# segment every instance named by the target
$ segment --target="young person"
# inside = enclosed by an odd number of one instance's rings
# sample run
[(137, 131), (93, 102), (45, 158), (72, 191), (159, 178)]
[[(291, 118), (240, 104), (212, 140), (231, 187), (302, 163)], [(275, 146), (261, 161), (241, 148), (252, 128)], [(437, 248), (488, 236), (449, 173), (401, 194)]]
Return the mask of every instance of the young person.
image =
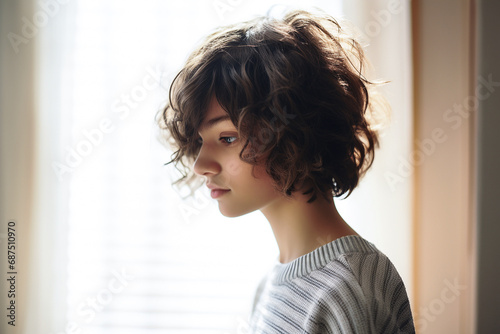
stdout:
[(252, 333), (412, 333), (414, 328), (410, 306), (404, 284), (391, 261), (373, 245), (357, 234), (337, 212), (333, 198), (351, 193), (373, 161), (378, 136), (369, 120), (374, 110), (371, 92), (374, 84), (363, 77), (362, 67), (365, 63), (362, 48), (355, 40), (346, 34), (331, 16), (300, 11), (291, 11), (281, 19), (264, 17), (219, 29), (210, 35), (191, 55), (170, 88), (169, 101), (162, 113), (161, 121), (176, 148), (171, 161), (185, 173), (181, 181), (194, 185), (201, 175), (223, 215), (234, 218), (259, 209), (270, 223), (279, 248), (279, 260), (258, 288), (250, 321)]

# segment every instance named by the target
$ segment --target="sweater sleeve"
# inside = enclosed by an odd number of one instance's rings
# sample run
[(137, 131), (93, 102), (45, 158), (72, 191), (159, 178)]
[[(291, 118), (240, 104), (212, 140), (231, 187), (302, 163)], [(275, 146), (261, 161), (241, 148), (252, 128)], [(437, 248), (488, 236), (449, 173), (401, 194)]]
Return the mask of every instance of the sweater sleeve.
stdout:
[[(335, 267), (331, 268), (332, 280), (329, 287), (321, 297), (314, 312), (310, 318), (311, 329), (308, 333), (414, 333), (414, 327), (408, 299), (403, 282), (393, 265), (386, 256), (379, 252), (370, 254), (346, 256), (339, 260)], [(333, 272), (343, 272), (337, 279), (333, 279)]]
[(310, 316), (308, 320), (307, 333), (316, 334), (359, 333), (376, 333), (372, 316), (365, 297), (361, 288), (355, 281), (349, 280), (335, 282), (337, 283), (326, 291), (323, 297), (319, 300)]
[(265, 275), (260, 281), (255, 291), (252, 306), (251, 312), (250, 316), (252, 317), (254, 315), (256, 307), (262, 294), (262, 292), (267, 281), (267, 275)]

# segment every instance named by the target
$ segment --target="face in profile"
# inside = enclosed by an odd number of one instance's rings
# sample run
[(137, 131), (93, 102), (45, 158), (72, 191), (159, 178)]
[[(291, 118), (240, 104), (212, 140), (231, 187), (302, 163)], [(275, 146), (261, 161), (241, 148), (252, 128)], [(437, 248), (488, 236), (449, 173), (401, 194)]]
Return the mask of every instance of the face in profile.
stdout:
[(218, 201), (220, 213), (228, 217), (234, 217), (265, 208), (284, 197), (274, 188), (272, 178), (267, 174), (263, 165), (254, 166), (241, 160), (239, 156), (245, 141), (238, 137), (238, 131), (231, 121), (228, 115), (213, 97), (199, 131), (201, 146), (199, 153), (194, 164), (194, 173), (206, 177), (206, 185), (211, 191), (211, 196)]

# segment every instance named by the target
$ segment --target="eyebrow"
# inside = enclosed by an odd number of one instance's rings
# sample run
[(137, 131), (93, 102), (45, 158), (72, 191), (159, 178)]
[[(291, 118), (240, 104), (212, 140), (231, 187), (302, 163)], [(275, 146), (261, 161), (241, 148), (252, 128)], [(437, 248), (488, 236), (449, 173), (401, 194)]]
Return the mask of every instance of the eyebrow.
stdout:
[(200, 131), (203, 130), (205, 130), (214, 126), (219, 123), (229, 120), (230, 120), (230, 116), (226, 114), (227, 115), (223, 115), (216, 117), (215, 117), (207, 121), (203, 124), (200, 127)]

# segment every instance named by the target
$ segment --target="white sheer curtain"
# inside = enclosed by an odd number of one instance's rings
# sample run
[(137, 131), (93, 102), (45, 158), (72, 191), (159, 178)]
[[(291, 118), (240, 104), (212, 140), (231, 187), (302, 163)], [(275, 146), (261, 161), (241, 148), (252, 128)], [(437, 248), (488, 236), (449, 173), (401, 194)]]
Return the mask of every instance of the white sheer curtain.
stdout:
[[(9, 143), (23, 150), (30, 147), (25, 163), (14, 150), (1, 150), (2, 182), (10, 179), (9, 188), (19, 188), (16, 198), (6, 202), (7, 192), (3, 190), (2, 202), (17, 204), (16, 210), (2, 210), (2, 225), (9, 219), (27, 220), (21, 239), (25, 271), (22, 290), (27, 296), (19, 315), (19, 333), (217, 333), (244, 333), (255, 286), (278, 254), (270, 227), (258, 212), (237, 220), (222, 218), (205, 192), (200, 191), (194, 199), (180, 200), (181, 189), (171, 188), (172, 171), (163, 166), (170, 154), (158, 143), (154, 116), (164, 103), (168, 84), (196, 43), (214, 27), (264, 14), (272, 4), (266, 1), (204, 1), (168, 2), (158, 0), (140, 1), (51, 1), (44, 3), (24, 1), (28, 9), (20, 9), (19, 5), (2, 5), (2, 19), (6, 16), (4, 10), (14, 11), (2, 32), (13, 30), (23, 35), (23, 16), (32, 21), (45, 15), (47, 19), (27, 44), (19, 44), (20, 54), (13, 53), (9, 44), (1, 46), (10, 52), (8, 62), (30, 64), (15, 89), (2, 89), (2, 129), (8, 129)], [(378, 76), (393, 82), (387, 89), (396, 125), (387, 130), (373, 170), (348, 200), (338, 202), (342, 215), (365, 237), (387, 252), (411, 287), (409, 219), (410, 182), (392, 192), (383, 174), (397, 167), (397, 157), (409, 151), (410, 77), (408, 3), (403, 1), (401, 13), (391, 16), (391, 24), (382, 24), (379, 34), (371, 36), (370, 56)], [(372, 18), (372, 11), (386, 8), (388, 2), (358, 1), (354, 7), (344, 4), (344, 15), (363, 29)], [(342, 3), (338, 1), (310, 1), (307, 6), (317, 6), (335, 16), (342, 16)], [(31, 82), (33, 89), (26, 92), (30, 102), (26, 114), (15, 114), (23, 108), (22, 83)], [(33, 138), (27, 137), (22, 122), (35, 118)], [(24, 218), (22, 200), (26, 193), (33, 197), (26, 208), (31, 214)], [(17, 92), (7, 98), (15, 108), (4, 108), (4, 92)], [(16, 71), (3, 61), (2, 69), (14, 76)], [(286, 3), (304, 8), (304, 3), (296, 1)], [(8, 174), (3, 172), (9, 159)], [(27, 175), (31, 183), (22, 183)], [(22, 163), (16, 170), (14, 161)], [(359, 204), (367, 211), (357, 210)]]

